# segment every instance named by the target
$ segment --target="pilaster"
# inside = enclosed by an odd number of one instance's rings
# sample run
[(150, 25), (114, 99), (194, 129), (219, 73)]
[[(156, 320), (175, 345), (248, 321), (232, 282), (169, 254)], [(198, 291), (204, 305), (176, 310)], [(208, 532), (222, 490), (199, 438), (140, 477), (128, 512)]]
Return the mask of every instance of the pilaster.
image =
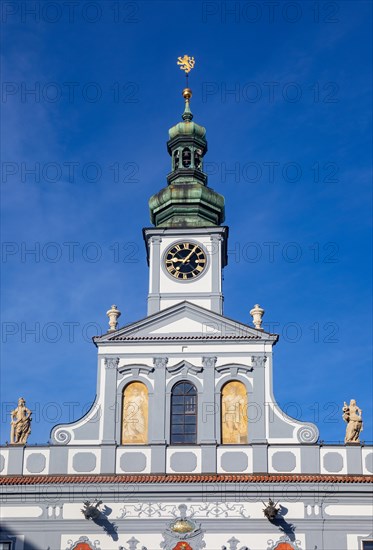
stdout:
[(117, 417), (117, 411), (121, 411), (121, 406), (117, 402), (117, 371), (119, 363), (119, 357), (105, 357), (103, 362), (100, 367), (104, 369), (104, 374), (103, 401), (102, 410), (103, 418), (101, 419), (102, 427), (102, 444), (116, 444), (116, 427), (119, 420)]
[(362, 468), (362, 449), (360, 445), (352, 445), (346, 444), (347, 464), (347, 472), (350, 476), (351, 474), (356, 475), (363, 473)]
[(150, 420), (150, 424), (149, 443), (151, 447), (151, 469), (152, 473), (166, 473), (166, 441), (167, 437), (165, 429), (166, 425), (166, 368), (168, 361), (168, 357), (154, 357), (153, 361), (154, 367), (154, 377), (153, 414)]
[(253, 457), (253, 473), (268, 473), (268, 445), (265, 443), (252, 443)]
[(203, 391), (201, 413), (199, 420), (199, 436), (198, 441), (202, 444), (216, 444), (215, 414), (220, 414), (216, 407), (215, 398), (215, 365), (218, 357), (213, 357), (202, 357), (203, 373)]
[(148, 315), (155, 313), (160, 310), (160, 271), (161, 267), (160, 262), (161, 262), (160, 253), (160, 246), (163, 239), (158, 235), (152, 235), (150, 238), (150, 257), (149, 264), (150, 268), (149, 273), (149, 285), (148, 308)]
[[(248, 401), (249, 430), (248, 439), (250, 443), (266, 443), (266, 421), (265, 398), (265, 368), (267, 357), (263, 355), (254, 355), (251, 357), (253, 369), (254, 387), (253, 398), (254, 402), (252, 406)], [(254, 408), (256, 406), (256, 411)]]
[(8, 471), (8, 475), (22, 475), (23, 471), (23, 466), (24, 452), (25, 446), (21, 445), (9, 445)]

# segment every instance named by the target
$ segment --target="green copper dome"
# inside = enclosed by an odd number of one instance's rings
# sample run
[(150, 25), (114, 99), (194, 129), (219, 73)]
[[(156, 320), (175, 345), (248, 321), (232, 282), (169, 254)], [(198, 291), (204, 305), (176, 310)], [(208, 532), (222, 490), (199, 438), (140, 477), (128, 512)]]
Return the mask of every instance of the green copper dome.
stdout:
[(149, 203), (151, 214), (151, 221), (157, 227), (196, 227), (217, 226), (224, 222), (225, 215), (224, 204), (224, 197), (213, 190), (198, 183), (191, 183), (182, 185), (169, 185), (150, 198)]
[(169, 132), (169, 136), (170, 140), (171, 140), (178, 136), (183, 136), (187, 135), (199, 137), (200, 139), (205, 141), (206, 129), (202, 126), (201, 126), (196, 123), (187, 121), (185, 122), (180, 122), (170, 128)]
[(149, 203), (151, 222), (157, 227), (200, 227), (217, 226), (224, 222), (224, 197), (207, 186), (207, 176), (202, 170), (204, 156), (207, 151), (206, 129), (192, 121), (193, 117), (189, 103), (192, 93), (188, 87), (182, 92), (185, 100), (185, 108), (182, 117), (183, 121), (176, 124), (169, 131), (169, 140), (166, 147), (172, 159), (172, 170), (167, 177), (168, 185), (150, 198)]

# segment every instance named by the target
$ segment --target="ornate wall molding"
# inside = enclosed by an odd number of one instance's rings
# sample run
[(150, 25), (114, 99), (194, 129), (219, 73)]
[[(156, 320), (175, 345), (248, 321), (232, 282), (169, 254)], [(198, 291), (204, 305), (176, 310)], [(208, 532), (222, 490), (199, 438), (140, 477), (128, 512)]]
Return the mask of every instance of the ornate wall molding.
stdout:
[(319, 433), (315, 425), (309, 424), (308, 424), (300, 427), (297, 433), (297, 438), (300, 444), (301, 443), (313, 443), (317, 442), (319, 435)]
[(180, 374), (180, 373), (184, 375), (191, 374), (197, 374), (203, 371), (203, 367), (198, 367), (185, 360), (183, 360), (172, 366), (166, 367), (167, 372), (170, 374)]
[(155, 368), (166, 368), (168, 362), (168, 358), (166, 357), (154, 357), (153, 359), (153, 363)]
[(231, 364), (226, 364), (216, 367), (216, 371), (221, 374), (224, 374), (229, 373), (232, 377), (236, 376), (240, 373), (245, 373), (252, 372), (253, 370), (253, 366), (250, 366), (242, 364), (234, 363), (229, 363)]
[(205, 357), (202, 357), (202, 363), (205, 368), (211, 368), (215, 367), (216, 361), (217, 361), (217, 357), (209, 356)]
[(72, 437), (72, 436), (71, 432), (65, 429), (59, 429), (57, 428), (56, 430), (52, 432), (52, 436), (51, 437), (57, 444), (62, 445), (66, 445), (71, 441)]
[[(226, 518), (247, 519), (250, 517), (243, 504), (228, 502), (209, 502), (207, 503), (195, 503), (189, 506), (189, 517), (198, 519), (217, 518)], [(174, 504), (164, 504), (147, 502), (136, 504), (127, 504), (120, 509), (120, 513), (116, 519), (121, 519), (162, 518), (167, 519), (176, 518), (180, 516), (179, 508)]]
[(89, 538), (85, 536), (82, 536), (77, 540), (75, 542), (71, 539), (68, 540), (67, 543), (69, 546), (66, 547), (66, 550), (73, 550), (80, 544), (86, 544), (90, 546), (93, 550), (101, 550), (99, 544), (100, 544), (99, 540), (94, 540), (96, 541), (91, 542)]
[(255, 368), (264, 368), (267, 358), (265, 355), (259, 355), (261, 356), (254, 355), (256, 356), (251, 356), (252, 366)]
[(292, 541), (287, 535), (283, 535), (275, 542), (271, 539), (270, 538), (267, 542), (268, 545), (267, 550), (276, 550), (276, 548), (282, 544), (286, 544), (290, 546), (293, 550), (302, 550), (300, 546), (300, 542), (301, 541), (297, 540)]
[(206, 545), (203, 539), (204, 537), (204, 530), (201, 529), (201, 525), (193, 520), (190, 515), (186, 516), (187, 506), (183, 504), (178, 506), (179, 514), (177, 518), (172, 520), (162, 534), (164, 540), (161, 542), (160, 546), (165, 550), (174, 550), (176, 548), (182, 547), (182, 545), (178, 545), (179, 542), (187, 543), (187, 546), (193, 550), (202, 550)]
[(118, 367), (119, 363), (119, 357), (105, 357), (104, 360), (105, 367), (109, 369), (114, 369)]
[[(132, 536), (127, 542), (128, 546), (128, 550), (137, 550), (137, 547), (139, 543), (140, 545), (140, 541), (136, 539), (136, 538)], [(123, 546), (121, 546), (120, 545), (119, 550), (127, 550), (127, 548)], [(142, 546), (141, 549), (142, 550), (147, 550), (146, 547)]]
[[(237, 539), (233, 536), (227, 542), (228, 546), (228, 550), (237, 550), (238, 544), (240, 541), (241, 540)], [(246, 547), (244, 546), (239, 549), (241, 550), (250, 550)], [(223, 545), (225, 546), (222, 546), (222, 550), (227, 550), (227, 546)]]
[(120, 374), (123, 375), (127, 374), (131, 374), (135, 377), (139, 377), (140, 373), (144, 374), (149, 375), (154, 372), (154, 367), (149, 366), (145, 364), (132, 364), (130, 365), (125, 365), (121, 367), (118, 369)]

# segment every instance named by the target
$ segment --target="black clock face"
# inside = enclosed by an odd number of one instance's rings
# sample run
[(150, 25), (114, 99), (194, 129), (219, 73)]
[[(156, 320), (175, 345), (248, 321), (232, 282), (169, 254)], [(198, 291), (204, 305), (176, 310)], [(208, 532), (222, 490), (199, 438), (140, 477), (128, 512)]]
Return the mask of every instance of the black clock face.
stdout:
[(165, 265), (168, 272), (177, 279), (184, 280), (190, 280), (199, 276), (205, 269), (207, 261), (205, 253), (200, 246), (194, 243), (184, 242), (179, 242), (171, 247), (167, 252), (165, 258)]

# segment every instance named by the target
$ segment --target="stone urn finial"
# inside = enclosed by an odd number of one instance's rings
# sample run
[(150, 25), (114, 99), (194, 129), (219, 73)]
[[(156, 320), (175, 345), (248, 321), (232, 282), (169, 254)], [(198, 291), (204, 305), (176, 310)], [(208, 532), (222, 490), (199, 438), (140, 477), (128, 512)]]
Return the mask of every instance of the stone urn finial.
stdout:
[(110, 328), (109, 331), (115, 331), (117, 328), (118, 323), (118, 319), (121, 315), (121, 313), (118, 309), (116, 305), (112, 305), (110, 309), (106, 313), (109, 318), (109, 324)]
[(265, 312), (266, 311), (262, 308), (261, 308), (259, 304), (256, 304), (252, 310), (251, 308), (250, 314), (253, 318), (253, 323), (256, 329), (261, 330), (263, 330), (261, 324), (262, 326), (262, 318)]

